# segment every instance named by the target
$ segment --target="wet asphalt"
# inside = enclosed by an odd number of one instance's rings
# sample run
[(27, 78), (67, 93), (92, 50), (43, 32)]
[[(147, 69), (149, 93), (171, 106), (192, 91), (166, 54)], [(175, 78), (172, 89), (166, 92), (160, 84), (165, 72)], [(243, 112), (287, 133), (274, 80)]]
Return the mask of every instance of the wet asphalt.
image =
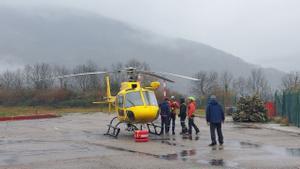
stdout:
[(165, 169), (184, 168), (182, 169), (215, 168), (300, 168), (300, 135), (296, 134), (260, 128), (259, 125), (251, 124), (237, 124), (230, 122), (226, 122), (223, 127), (225, 142), (224, 146), (207, 147), (210, 142), (209, 128), (203, 119), (197, 118), (196, 123), (200, 128), (200, 133), (198, 136), (194, 135), (192, 137), (179, 135), (180, 126), (177, 118), (176, 135), (155, 136), (151, 135), (148, 143), (136, 143), (133, 138), (132, 134), (124, 130), (125, 126), (121, 125), (122, 131), (117, 139), (102, 135), (106, 132), (107, 125), (113, 116), (102, 113), (94, 113), (92, 114), (72, 114), (53, 119), (33, 120), (6, 122), (0, 122), (0, 168), (13, 169), (80, 169), (84, 168), (93, 169), (103, 168), (104, 169), (138, 169), (142, 168), (149, 169), (154, 169), (158, 168)]

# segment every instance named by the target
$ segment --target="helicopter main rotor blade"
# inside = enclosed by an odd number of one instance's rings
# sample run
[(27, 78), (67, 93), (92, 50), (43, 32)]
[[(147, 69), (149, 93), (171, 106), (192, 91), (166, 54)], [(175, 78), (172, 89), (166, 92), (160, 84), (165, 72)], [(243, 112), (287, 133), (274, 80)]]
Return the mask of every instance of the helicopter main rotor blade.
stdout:
[(195, 78), (183, 75), (173, 73), (163, 72), (156, 72), (160, 74), (168, 75), (181, 78), (194, 81), (200, 81), (200, 79)]
[(71, 74), (59, 76), (53, 77), (55, 79), (60, 79), (73, 77), (84, 76), (89, 75), (93, 75), (106, 74), (110, 72), (106, 72), (98, 71), (96, 72), (88, 72), (75, 74)]
[(155, 77), (166, 81), (174, 83), (175, 81), (172, 80), (168, 78), (158, 75), (154, 72), (142, 71), (138, 71), (138, 73), (147, 75)]

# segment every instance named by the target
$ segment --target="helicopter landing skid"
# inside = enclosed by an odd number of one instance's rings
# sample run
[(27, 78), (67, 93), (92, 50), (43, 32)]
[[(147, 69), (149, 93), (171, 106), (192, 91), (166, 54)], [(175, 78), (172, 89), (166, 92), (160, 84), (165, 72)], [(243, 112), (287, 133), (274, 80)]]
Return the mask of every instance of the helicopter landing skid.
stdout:
[(153, 123), (148, 123), (147, 126), (148, 130), (150, 134), (159, 135), (161, 134), (161, 131), (159, 131), (159, 133), (157, 129), (160, 128), (160, 130), (161, 130), (161, 126), (159, 126)]
[(114, 120), (118, 118), (116, 117), (114, 117), (111, 121), (109, 125), (108, 124), (108, 129), (106, 133), (104, 135), (112, 136), (113, 137), (117, 138), (120, 131), (120, 128), (118, 126), (123, 122), (119, 122), (115, 125), (113, 125), (113, 121), (116, 121)]

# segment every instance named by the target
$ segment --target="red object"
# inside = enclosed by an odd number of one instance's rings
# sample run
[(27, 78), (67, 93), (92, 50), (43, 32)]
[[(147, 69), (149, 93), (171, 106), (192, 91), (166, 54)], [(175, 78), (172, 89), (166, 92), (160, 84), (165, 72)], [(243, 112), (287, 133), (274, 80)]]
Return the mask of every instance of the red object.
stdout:
[(172, 101), (169, 101), (170, 109), (171, 107), (171, 112), (175, 112), (175, 110), (179, 108), (179, 106), (178, 102), (174, 101), (170, 100)]
[(167, 87), (166, 89), (167, 85), (166, 87), (166, 81), (164, 81), (163, 84), (163, 96), (166, 97), (167, 97)]
[(10, 121), (25, 120), (41, 119), (46, 118), (51, 118), (60, 117), (54, 114), (43, 114), (41, 115), (34, 115), (22, 116), (18, 116), (4, 117), (0, 117), (0, 121)]
[(136, 130), (134, 134), (135, 141), (138, 142), (147, 142), (150, 140), (148, 138), (149, 134), (148, 130)]
[(275, 104), (272, 102), (267, 102), (265, 103), (265, 107), (267, 110), (267, 115), (270, 119), (271, 118), (276, 116)]
[(143, 138), (145, 139), (135, 139), (136, 142), (148, 142), (150, 140), (147, 138)]
[(190, 117), (191, 118), (193, 114), (196, 110), (196, 104), (193, 100), (193, 102), (190, 102), (188, 105), (188, 117)]

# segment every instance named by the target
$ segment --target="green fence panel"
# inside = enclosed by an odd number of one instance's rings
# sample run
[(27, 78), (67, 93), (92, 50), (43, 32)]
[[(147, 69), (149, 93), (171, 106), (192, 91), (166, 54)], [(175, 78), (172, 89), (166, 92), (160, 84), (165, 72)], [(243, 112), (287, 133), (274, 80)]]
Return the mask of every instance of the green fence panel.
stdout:
[(276, 112), (278, 116), (284, 117), (288, 118), (289, 122), (294, 125), (298, 127), (300, 127), (300, 91), (297, 92), (285, 91), (281, 94), (276, 93), (275, 96)]

